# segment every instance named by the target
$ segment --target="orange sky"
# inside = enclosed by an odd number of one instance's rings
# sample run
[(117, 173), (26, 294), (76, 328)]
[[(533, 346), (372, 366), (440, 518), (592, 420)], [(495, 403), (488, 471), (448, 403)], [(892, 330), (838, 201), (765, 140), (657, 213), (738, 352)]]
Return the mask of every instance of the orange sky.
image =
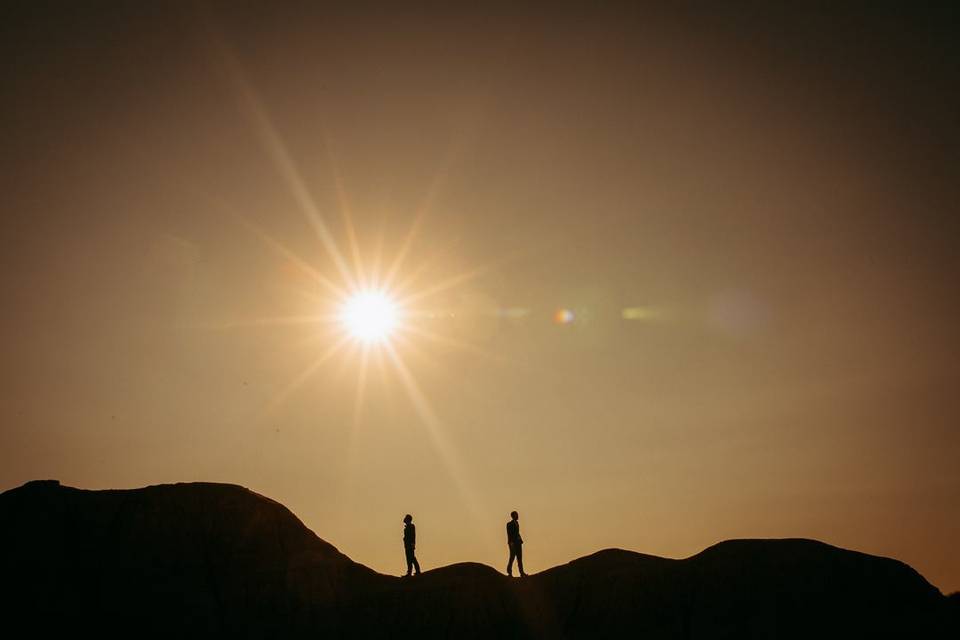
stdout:
[[(47, 477), (88, 489), (203, 480), (238, 483), (288, 505), (315, 532), (355, 559), (386, 573), (402, 572), (401, 517), (414, 513), (423, 568), (464, 560), (505, 564), (504, 525), (512, 508), (520, 511), (527, 569), (537, 571), (610, 545), (676, 558), (733, 537), (806, 537), (907, 561), (946, 593), (960, 588), (960, 466), (956, 279), (958, 106), (953, 90), (959, 58), (949, 16), (908, 12), (692, 6), (687, 10), (490, 9), (483, 13), (416, 7), (332, 11), (295, 4), (40, 7), (26, 2), (1, 19), (3, 228), (0, 489)], [(382, 346), (365, 360), (355, 343), (316, 363), (344, 334), (338, 324), (304, 319), (336, 313), (337, 301), (317, 278), (344, 284), (319, 228), (327, 229), (350, 272), (387, 274), (392, 264), (411, 301), (394, 360)]]

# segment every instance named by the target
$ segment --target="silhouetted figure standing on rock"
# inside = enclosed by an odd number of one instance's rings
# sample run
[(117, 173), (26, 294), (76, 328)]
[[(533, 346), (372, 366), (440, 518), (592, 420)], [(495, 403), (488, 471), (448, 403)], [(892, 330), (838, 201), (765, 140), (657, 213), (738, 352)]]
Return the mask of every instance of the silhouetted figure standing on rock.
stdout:
[(413, 569), (418, 576), (421, 572), (419, 564), (415, 556), (416, 534), (416, 528), (412, 521), (413, 517), (408, 513), (404, 518), (404, 532), (403, 537), (407, 566), (406, 576), (410, 576)]
[(512, 568), (514, 559), (516, 559), (521, 578), (527, 575), (524, 571), (522, 557), (522, 547), (523, 541), (520, 534), (519, 524), (518, 520), (519, 516), (517, 511), (511, 511), (511, 520), (506, 524), (507, 540), (510, 554), (507, 569), (507, 574), (512, 577)]

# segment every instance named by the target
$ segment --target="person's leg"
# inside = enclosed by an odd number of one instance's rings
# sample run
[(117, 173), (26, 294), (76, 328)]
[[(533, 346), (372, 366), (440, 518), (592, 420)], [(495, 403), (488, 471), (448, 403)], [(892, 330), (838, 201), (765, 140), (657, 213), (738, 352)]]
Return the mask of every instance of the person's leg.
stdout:
[(412, 574), (411, 573), (413, 566), (413, 562), (415, 561), (413, 549), (409, 547), (405, 547), (405, 552), (407, 567), (406, 575), (408, 576)]
[(421, 572), (420, 566), (417, 559), (413, 554), (412, 560), (413, 566), (415, 570), (415, 574), (418, 576)]
[(521, 577), (526, 575), (524, 571), (522, 557), (522, 545), (517, 545), (516, 554), (517, 563), (520, 575)]
[(516, 556), (515, 549), (514, 545), (509, 545), (509, 553), (510, 551), (509, 559), (507, 567), (507, 574), (512, 577), (512, 567), (514, 560)]

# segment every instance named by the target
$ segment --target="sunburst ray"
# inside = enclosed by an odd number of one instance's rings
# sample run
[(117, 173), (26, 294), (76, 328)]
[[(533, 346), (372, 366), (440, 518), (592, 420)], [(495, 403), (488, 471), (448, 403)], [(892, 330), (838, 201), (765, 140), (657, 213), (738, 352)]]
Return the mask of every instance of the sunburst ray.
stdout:
[(419, 278), (432, 266), (444, 256), (452, 252), (459, 244), (459, 238), (446, 247), (423, 260), (414, 268), (409, 270), (404, 279), (391, 286), (391, 290), (402, 296), (405, 291), (411, 290)]
[(334, 238), (301, 174), (261, 100), (246, 78), (236, 57), (223, 46), (222, 51), (223, 57), (241, 101), (254, 125), (260, 141), (273, 162), (279, 174), (290, 190), (293, 197), (339, 272), (341, 277), (348, 288), (356, 288), (356, 283), (344, 258)]
[(334, 316), (327, 314), (319, 315), (280, 316), (272, 317), (264, 317), (218, 322), (199, 323), (187, 325), (187, 328), (220, 331), (227, 331), (240, 328), (251, 328), (269, 326), (280, 326), (313, 325), (333, 322)]
[(418, 291), (400, 299), (398, 303), (406, 307), (412, 303), (432, 296), (475, 278), (490, 270), (493, 265), (482, 265), (482, 266), (469, 270), (448, 278), (437, 284)]
[(300, 388), (309, 378), (313, 376), (322, 365), (335, 355), (343, 346), (349, 342), (349, 338), (345, 336), (329, 347), (289, 383), (273, 398), (268, 403), (263, 412), (264, 416), (272, 413)]
[(360, 288), (365, 288), (372, 286), (365, 272), (353, 218), (352, 210), (346, 190), (343, 183), (343, 178), (331, 151), (328, 142), (327, 147), (335, 184), (338, 202), (352, 258), (355, 276)]
[(392, 345), (386, 344), (383, 350), (394, 368), (405, 392), (426, 430), (442, 464), (460, 496), (475, 527), (481, 528), (484, 520), (482, 501), (466, 479), (466, 465), (461, 459), (456, 449), (448, 439), (440, 421), (415, 378)]
[(240, 223), (254, 233), (269, 247), (284, 257), (323, 287), (339, 298), (346, 296), (346, 290), (336, 284), (331, 280), (327, 278), (305, 260), (274, 238), (249, 221), (243, 218), (239, 218)]
[(494, 362), (502, 364), (518, 364), (515, 360), (500, 356), (486, 350), (474, 343), (460, 339), (454, 338), (437, 333), (430, 330), (408, 325), (403, 329), (407, 332), (424, 338), (433, 342), (457, 349), (485, 359)]

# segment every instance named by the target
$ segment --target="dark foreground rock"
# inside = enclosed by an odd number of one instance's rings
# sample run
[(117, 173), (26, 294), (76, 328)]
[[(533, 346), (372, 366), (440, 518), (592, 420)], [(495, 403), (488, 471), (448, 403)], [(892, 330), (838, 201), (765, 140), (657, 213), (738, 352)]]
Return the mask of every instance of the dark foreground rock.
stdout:
[(7, 637), (91, 634), (95, 637), (172, 637), (341, 638), (368, 637), (413, 638), (958, 638), (957, 606), (908, 566), (897, 561), (844, 550), (810, 540), (737, 540), (720, 543), (690, 558), (672, 560), (620, 550), (605, 550), (521, 580), (511, 580), (483, 564), (463, 563), (428, 571), (413, 580), (384, 576), (354, 562), (311, 532), (284, 506), (238, 486), (206, 483), (163, 485), (134, 490), (84, 491), (41, 480), (0, 494), (0, 633)]

